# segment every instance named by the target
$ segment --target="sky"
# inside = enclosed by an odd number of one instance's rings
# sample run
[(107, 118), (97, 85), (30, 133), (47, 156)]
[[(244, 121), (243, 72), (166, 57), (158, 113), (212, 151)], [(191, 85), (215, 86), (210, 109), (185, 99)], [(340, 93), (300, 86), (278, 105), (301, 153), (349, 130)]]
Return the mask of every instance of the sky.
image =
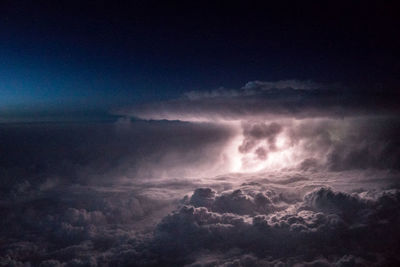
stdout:
[(44, 266), (61, 267), (84, 266), (236, 266), (243, 267), (266, 266), (400, 266), (400, 116), (398, 8), (393, 2), (282, 2), (278, 3), (207, 1), (187, 2), (157, 1), (0, 1), (0, 266)]
[(395, 6), (389, 3), (383, 4), (373, 3), (368, 5), (331, 2), (325, 4), (284, 2), (280, 4), (240, 3), (221, 2), (217, 3), (200, 2), (196, 3), (160, 3), (149, 1), (136, 1), (124, 2), (114, 5), (106, 1), (62, 1), (56, 5), (50, 1), (41, 1), (34, 3), (27, 1), (2, 1), (0, 27), (2, 33), (0, 47), (1, 106), (7, 116), (22, 117), (21, 113), (28, 113), (39, 118), (51, 112), (57, 121), (61, 113), (77, 112), (81, 114), (98, 112), (101, 117), (112, 108), (159, 100), (173, 99), (190, 90), (213, 90), (219, 88), (237, 88), (250, 81), (309, 80), (328, 83), (338, 83), (364, 89), (395, 90), (398, 85), (398, 50), (399, 40), (396, 30), (399, 26)]

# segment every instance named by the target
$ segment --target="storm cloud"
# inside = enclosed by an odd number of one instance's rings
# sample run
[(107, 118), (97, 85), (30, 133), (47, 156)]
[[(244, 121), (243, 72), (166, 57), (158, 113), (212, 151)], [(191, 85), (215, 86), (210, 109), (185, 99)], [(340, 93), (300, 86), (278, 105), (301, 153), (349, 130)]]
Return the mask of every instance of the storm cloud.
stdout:
[(276, 82), (251, 82), (236, 90), (220, 89), (206, 93), (190, 92), (176, 100), (120, 110), (121, 117), (113, 122), (91, 123), (52, 123), (6, 124), (0, 126), (0, 172), (1, 180), (0, 212), (5, 215), (0, 221), (0, 265), (9, 266), (299, 266), (367, 266), (399, 265), (399, 208), (400, 124), (394, 99), (386, 100), (391, 94), (377, 95), (369, 91), (360, 98), (358, 90), (349, 92), (314, 82), (293, 80)]

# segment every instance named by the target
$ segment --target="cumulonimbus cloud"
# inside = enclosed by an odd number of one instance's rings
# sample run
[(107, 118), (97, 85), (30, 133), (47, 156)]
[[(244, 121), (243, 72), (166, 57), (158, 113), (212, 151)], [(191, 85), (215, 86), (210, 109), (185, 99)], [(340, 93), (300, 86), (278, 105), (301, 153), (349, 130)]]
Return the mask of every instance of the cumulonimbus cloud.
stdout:
[[(0, 246), (0, 265), (9, 266), (248, 266), (393, 266), (399, 263), (399, 213), (400, 121), (395, 115), (399, 113), (394, 92), (382, 94), (341, 89), (315, 83), (292, 80), (276, 82), (250, 82), (240, 89), (220, 89), (209, 92), (189, 92), (179, 99), (119, 110), (126, 117), (111, 124), (43, 124), (23, 126), (3, 125), (0, 129), (0, 146), (6, 156), (0, 160), (0, 213), (8, 215), (0, 222), (0, 237), (5, 241)], [(130, 120), (130, 116), (146, 119), (182, 120), (190, 122)]]

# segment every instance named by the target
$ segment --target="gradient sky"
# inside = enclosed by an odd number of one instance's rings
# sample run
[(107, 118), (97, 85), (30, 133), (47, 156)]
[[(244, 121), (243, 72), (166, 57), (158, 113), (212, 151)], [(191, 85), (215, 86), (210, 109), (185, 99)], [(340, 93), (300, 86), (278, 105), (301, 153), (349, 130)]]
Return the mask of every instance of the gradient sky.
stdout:
[(164, 3), (148, 1), (129, 1), (116, 5), (103, 1), (62, 1), (58, 3), (37, 1), (2, 1), (0, 8), (0, 107), (4, 117), (35, 116), (39, 119), (44, 116), (67, 114), (71, 117), (88, 115), (105, 116), (111, 108), (179, 97), (182, 93), (193, 90), (212, 90), (220, 87), (237, 88), (249, 81), (257, 80), (272, 81), (293, 79), (345, 84), (363, 88), (375, 87), (393, 90), (398, 84), (400, 38), (397, 31), (400, 26), (395, 6), (387, 4), (378, 5), (340, 4), (336, 1), (329, 4), (249, 4), (245, 6), (223, 1), (218, 3)]

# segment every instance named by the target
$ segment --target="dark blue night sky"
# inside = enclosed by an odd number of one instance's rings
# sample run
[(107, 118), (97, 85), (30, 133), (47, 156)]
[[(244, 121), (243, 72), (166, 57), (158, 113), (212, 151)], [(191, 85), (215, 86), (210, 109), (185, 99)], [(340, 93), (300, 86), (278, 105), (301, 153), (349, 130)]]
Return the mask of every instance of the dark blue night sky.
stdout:
[(97, 113), (105, 115), (112, 108), (146, 102), (177, 98), (184, 92), (194, 90), (212, 90), (220, 87), (238, 88), (249, 81), (258, 80), (273, 81), (294, 79), (346, 84), (361, 88), (383, 86), (392, 88), (399, 83), (395, 73), (399, 71), (397, 30), (399, 25), (394, 8), (375, 5), (339, 4), (335, 2), (328, 4), (273, 4), (263, 5), (256, 3), (245, 5), (226, 2), (212, 3), (165, 3), (142, 1), (124, 2), (117, 5), (101, 1), (65, 1), (56, 5), (52, 2), (2, 1), (0, 8), (0, 106), (6, 117), (21, 114), (71, 114)]

